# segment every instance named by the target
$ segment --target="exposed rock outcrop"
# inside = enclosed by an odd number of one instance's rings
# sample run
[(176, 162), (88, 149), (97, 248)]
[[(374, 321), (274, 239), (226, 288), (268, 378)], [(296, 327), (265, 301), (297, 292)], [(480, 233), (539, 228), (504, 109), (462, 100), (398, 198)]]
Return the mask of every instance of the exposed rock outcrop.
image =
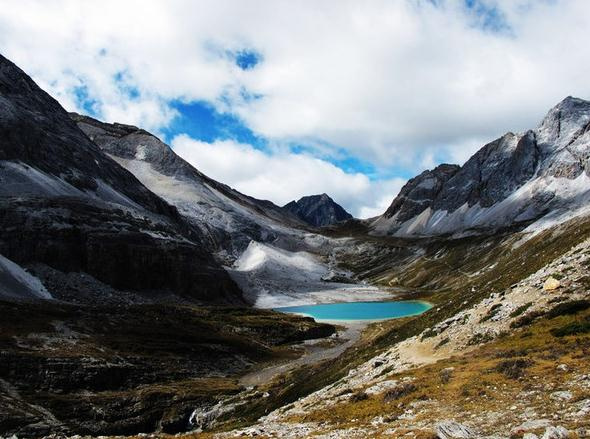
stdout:
[(311, 226), (320, 227), (330, 225), (353, 218), (349, 213), (325, 193), (320, 195), (305, 196), (297, 201), (292, 201), (283, 207), (286, 211), (290, 212)]

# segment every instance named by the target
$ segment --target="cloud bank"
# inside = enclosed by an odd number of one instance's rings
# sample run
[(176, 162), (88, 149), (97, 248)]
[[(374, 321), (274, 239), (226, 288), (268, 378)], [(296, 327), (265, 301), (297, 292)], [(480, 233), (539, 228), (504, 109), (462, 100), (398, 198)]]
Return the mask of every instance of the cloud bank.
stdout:
[[(358, 2), (342, 0), (293, 2), (289, 1), (106, 1), (101, 2), (6, 0), (0, 10), (0, 51), (21, 66), (68, 109), (94, 114), (104, 120), (135, 124), (159, 133), (179, 115), (173, 102), (208, 102), (220, 113), (231, 113), (258, 136), (268, 140), (269, 150), (262, 153), (254, 147), (220, 140), (208, 144), (179, 137), (174, 146), (187, 157), (206, 151), (212, 175), (250, 194), (280, 202), (307, 193), (330, 192), (357, 216), (372, 213), (384, 206), (378, 191), (399, 186), (399, 181), (443, 161), (462, 162), (481, 145), (508, 130), (516, 131), (535, 126), (547, 109), (569, 94), (590, 99), (590, 48), (590, 2), (583, 0), (411, 0)], [(225, 172), (229, 147), (239, 150), (256, 173)], [(371, 175), (361, 175), (357, 170), (336, 168), (341, 152), (372, 165)], [(274, 179), (287, 174), (287, 163), (295, 176), (289, 184)], [(306, 152), (293, 152), (291, 145), (301, 145)], [(283, 167), (283, 172), (268, 170), (264, 166)]]

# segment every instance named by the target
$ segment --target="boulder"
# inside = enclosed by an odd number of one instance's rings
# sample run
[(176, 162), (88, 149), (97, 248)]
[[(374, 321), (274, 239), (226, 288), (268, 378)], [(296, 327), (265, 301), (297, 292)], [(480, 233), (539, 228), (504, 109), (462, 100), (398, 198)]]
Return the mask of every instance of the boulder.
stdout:
[(543, 285), (543, 290), (546, 291), (552, 291), (558, 289), (561, 285), (560, 281), (551, 276), (546, 279), (546, 280)]
[(546, 430), (541, 439), (566, 439), (570, 437), (569, 431), (563, 427), (559, 426), (555, 427), (551, 426), (546, 429)]
[(569, 391), (557, 391), (550, 394), (550, 397), (555, 400), (559, 400), (568, 401), (572, 399), (573, 398), (573, 394)]

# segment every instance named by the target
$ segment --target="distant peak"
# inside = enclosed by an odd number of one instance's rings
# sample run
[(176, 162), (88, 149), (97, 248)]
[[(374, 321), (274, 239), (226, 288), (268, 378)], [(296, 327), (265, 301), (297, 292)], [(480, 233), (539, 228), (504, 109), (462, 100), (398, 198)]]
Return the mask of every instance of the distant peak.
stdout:
[(301, 197), (297, 202), (314, 201), (316, 200), (321, 201), (328, 201), (333, 202), (333, 199), (327, 194), (325, 193), (321, 193), (323, 194), (310, 195)]
[(554, 106), (550, 113), (555, 110), (570, 111), (574, 111), (580, 108), (590, 108), (590, 101), (575, 97), (571, 96), (568, 96)]
[(353, 217), (347, 212), (330, 197), (325, 193), (315, 195), (305, 196), (299, 199), (297, 202), (293, 201), (282, 207), (310, 225), (318, 227), (330, 225)]

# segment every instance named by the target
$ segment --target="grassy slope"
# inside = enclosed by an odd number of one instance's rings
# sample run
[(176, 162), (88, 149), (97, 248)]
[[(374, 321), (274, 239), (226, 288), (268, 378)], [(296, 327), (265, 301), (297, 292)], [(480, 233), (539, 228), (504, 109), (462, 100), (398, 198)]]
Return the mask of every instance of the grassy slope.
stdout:
[[(562, 405), (560, 401), (550, 396), (551, 392), (569, 388), (573, 389), (571, 404), (590, 398), (590, 390), (574, 384), (580, 371), (587, 370), (590, 351), (590, 311), (586, 310), (579, 313), (538, 320), (533, 324), (461, 356), (451, 358), (387, 378), (402, 382), (409, 377), (414, 384), (408, 393), (399, 395), (385, 393), (365, 398), (353, 398), (324, 410), (309, 413), (304, 416), (292, 417), (292, 422), (322, 421), (345, 428), (367, 425), (379, 415), (385, 419), (383, 430), (399, 425), (398, 418), (410, 407), (420, 407), (415, 418), (411, 422), (415, 427), (411, 429), (421, 437), (437, 437), (426, 427), (434, 419), (453, 419), (470, 422), (479, 417), (480, 434), (494, 434), (497, 430), (497, 423), (487, 421), (485, 414), (503, 413), (501, 421), (504, 425), (518, 425), (523, 421), (516, 416), (526, 410), (536, 413), (536, 418), (550, 418), (561, 411)], [(586, 331), (557, 337), (551, 332), (585, 323)], [(565, 426), (572, 430), (582, 427), (590, 428), (590, 420), (586, 417), (572, 418)], [(556, 365), (567, 364), (567, 371), (559, 370)], [(397, 432), (401, 436), (407, 431), (402, 428)]]

